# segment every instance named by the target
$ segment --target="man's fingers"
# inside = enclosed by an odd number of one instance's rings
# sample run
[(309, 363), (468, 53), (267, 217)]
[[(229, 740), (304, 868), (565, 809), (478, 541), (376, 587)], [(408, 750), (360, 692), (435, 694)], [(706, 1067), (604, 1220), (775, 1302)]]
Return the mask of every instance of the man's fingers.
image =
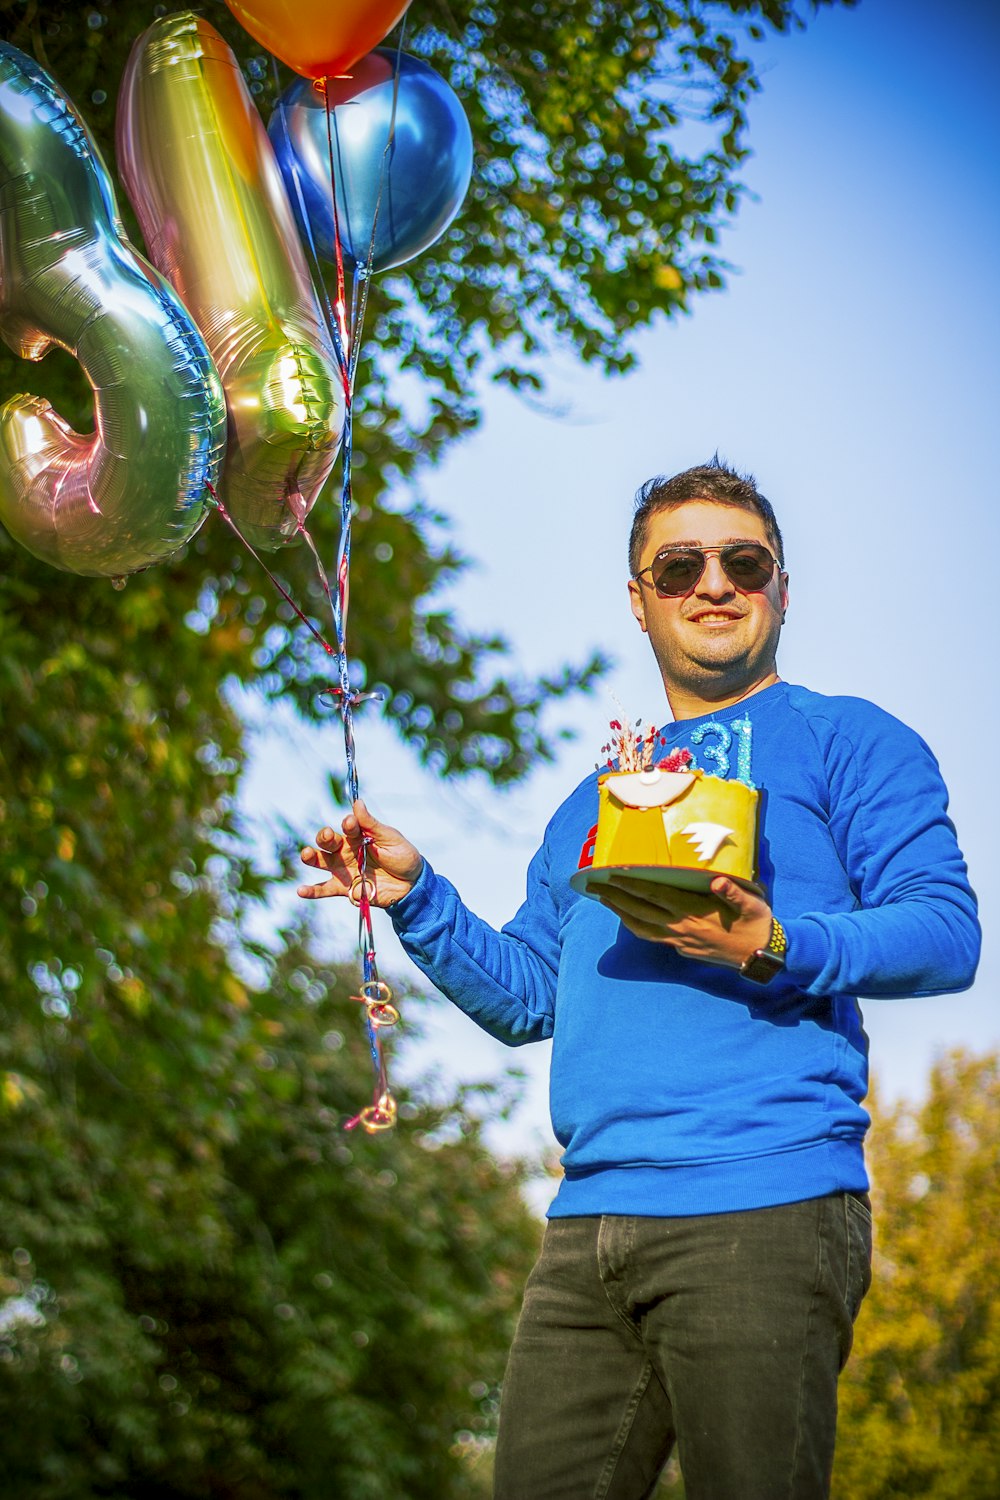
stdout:
[(354, 801), (352, 812), (345, 821), (343, 830), (348, 831), (347, 822), (351, 821), (351, 831), (355, 834), (359, 831), (375, 842), (398, 841), (401, 837), (398, 830), (388, 825), (383, 824), (371, 813), (363, 799), (359, 798)]
[(300, 852), (300, 858), (303, 863), (312, 867), (332, 872), (339, 867), (343, 866), (344, 862), (339, 837), (332, 848), (324, 848), (320, 842), (321, 835), (317, 835), (317, 846), (305, 846)]
[(335, 878), (329, 880), (310, 884), (304, 884), (297, 887), (297, 896), (307, 899), (313, 899), (332, 896), (343, 896), (348, 894), (349, 888), (342, 880)]
[(635, 930), (636, 923), (641, 923), (659, 936), (665, 936), (671, 924), (684, 918), (688, 914), (683, 911), (652, 904), (640, 896), (615, 888), (601, 892), (600, 899), (603, 905), (628, 923)]
[(307, 888), (299, 887), (298, 894), (306, 896), (337, 895), (350, 897), (356, 888), (360, 868), (364, 866), (370, 882), (378, 881), (378, 895), (369, 892), (371, 905), (387, 906), (400, 899), (419, 876), (423, 861), (418, 851), (395, 829), (380, 823), (372, 817), (365, 803), (357, 798), (351, 811), (343, 817), (340, 833), (328, 826), (319, 829), (314, 846), (308, 846), (301, 851), (302, 862), (311, 868), (327, 872), (333, 879), (325, 884)]
[(740, 917), (759, 918), (770, 915), (770, 907), (763, 897), (747, 889), (728, 877), (720, 876), (713, 880), (710, 887), (712, 894)]
[(755, 898), (732, 880), (723, 876), (714, 878), (710, 886), (711, 893), (735, 911), (741, 912), (746, 909)]
[[(604, 906), (620, 916), (635, 916), (642, 908), (642, 903), (629, 893), (617, 888), (610, 888), (600, 892), (599, 899)], [(666, 918), (669, 914), (663, 911), (662, 915)]]
[(617, 877), (605, 888), (615, 896), (619, 894), (669, 916), (695, 915), (699, 916), (718, 912), (720, 903), (711, 893), (700, 893), (645, 880), (633, 880), (628, 877)]
[(365, 803), (359, 798), (354, 802), (352, 810), (345, 815), (341, 825), (344, 835), (353, 848), (357, 849), (365, 838), (376, 844), (381, 841), (385, 843), (387, 835), (394, 835), (398, 838), (396, 831), (382, 824), (372, 816)]
[(673, 932), (661, 913), (659, 921), (647, 921), (649, 908), (645, 908), (645, 916), (638, 911), (628, 910), (602, 894), (599, 899), (606, 909), (612, 912), (635, 937), (680, 951), (683, 940), (679, 935)]

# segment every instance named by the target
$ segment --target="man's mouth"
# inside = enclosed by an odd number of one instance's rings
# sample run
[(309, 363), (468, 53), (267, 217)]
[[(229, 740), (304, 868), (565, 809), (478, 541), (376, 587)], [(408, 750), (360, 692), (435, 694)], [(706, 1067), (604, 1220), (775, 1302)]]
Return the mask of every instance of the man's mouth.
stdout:
[(702, 609), (691, 614), (687, 617), (689, 622), (706, 625), (727, 624), (738, 620), (742, 617), (738, 611), (719, 609)]

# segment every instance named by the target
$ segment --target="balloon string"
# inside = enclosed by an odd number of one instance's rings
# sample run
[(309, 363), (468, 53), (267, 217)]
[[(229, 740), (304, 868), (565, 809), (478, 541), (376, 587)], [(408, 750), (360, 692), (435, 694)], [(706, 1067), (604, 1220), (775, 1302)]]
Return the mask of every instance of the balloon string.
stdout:
[[(382, 699), (379, 692), (356, 692), (352, 690), (346, 644), (346, 619), (347, 615), (350, 537), (342, 532), (338, 570), (338, 589), (336, 597), (332, 594), (328, 578), (312, 536), (300, 519), (296, 529), (304, 538), (314, 559), (321, 585), (333, 611), (337, 645), (332, 646), (298, 605), (290, 593), (267, 565), (236, 523), (211, 483), (206, 480), (205, 485), (209, 492), (213, 505), (313, 637), (326, 653), (338, 661), (338, 684), (322, 696), (332, 695), (337, 701), (344, 723), (349, 789), (352, 802), (357, 799), (359, 791), (353, 724), (353, 707), (362, 702)], [(351, 504), (349, 479), (345, 477), (346, 506)]]
[[(363, 700), (382, 697), (378, 692), (358, 693), (351, 688), (347, 633), (349, 609), (353, 498), (352, 488), (353, 404), (349, 391), (346, 404), (342, 451), (341, 527), (337, 558), (335, 590), (332, 586), (311, 535), (301, 519), (297, 525), (314, 558), (319, 579), (331, 609), (336, 635), (339, 683), (331, 692), (341, 713), (349, 794), (352, 806), (360, 794), (354, 731), (354, 707)], [(397, 1108), (388, 1080), (387, 1065), (379, 1031), (399, 1020), (389, 987), (380, 980), (372, 925), (370, 899), (375, 890), (376, 875), (369, 876), (368, 854), (373, 839), (364, 833), (357, 858), (356, 902), (359, 910), (359, 945), (362, 956), (363, 982), (360, 995), (353, 997), (365, 1005), (367, 1033), (375, 1075), (373, 1102), (344, 1124), (349, 1131), (360, 1125), (370, 1134), (394, 1126)]]
[[(345, 1123), (345, 1130), (361, 1126), (370, 1133), (393, 1127), (396, 1117), (396, 1103), (389, 1086), (386, 1061), (379, 1031), (399, 1019), (389, 988), (379, 977), (371, 914), (371, 900), (377, 876), (369, 874), (370, 835), (364, 833), (357, 858), (358, 874), (355, 884), (359, 914), (359, 946), (362, 956), (363, 982), (360, 996), (353, 997), (365, 1005), (368, 1039), (375, 1075), (373, 1102)], [(353, 501), (352, 487), (353, 405), (348, 398), (345, 414), (342, 454), (341, 526), (336, 569), (336, 586), (333, 590), (312, 538), (301, 520), (298, 526), (312, 552), (322, 586), (332, 611), (337, 643), (339, 686), (332, 690), (342, 717), (349, 794), (352, 806), (360, 794), (354, 731), (354, 707), (362, 700), (382, 696), (377, 693), (356, 693), (351, 686), (347, 637)]]
[(288, 591), (267, 565), (233, 519), (212, 484), (206, 478), (204, 482), (216, 510), (260, 566), (275, 587), (281, 594), (299, 619), (328, 655), (333, 656), (337, 654), (335, 647), (330, 644), (300, 608)]
[[(366, 263), (363, 268), (359, 267), (355, 283), (355, 295), (359, 279), (362, 284), (360, 306), (352, 310), (352, 323), (356, 320), (357, 331), (350, 356), (350, 385), (352, 392), (360, 346), (360, 331), (364, 323), (373, 271), (379, 215), (392, 151), (394, 147), (399, 94), (401, 59), (407, 20), (405, 15), (400, 26), (393, 72), (393, 94), (386, 143), (382, 153)], [(333, 169), (332, 146), (331, 142), (331, 174)], [(335, 216), (335, 232), (338, 229)]]
[(329, 78), (322, 79), (325, 109), (334, 233), (335, 264), (337, 285), (336, 309), (343, 346), (348, 356), (348, 401), (353, 387), (353, 372), (356, 360), (351, 347), (351, 331), (347, 327), (344, 263), (337, 199), (334, 156), (332, 112), (329, 93)]
[[(351, 688), (347, 637), (352, 521), (353, 389), (363, 319), (357, 317), (357, 284), (352, 278), (352, 305), (350, 322), (347, 317), (343, 246), (337, 202), (335, 157), (328, 80), (323, 80), (334, 231), (334, 257), (337, 281), (336, 300), (331, 308), (297, 171), (294, 177), (302, 221), (314, 266), (314, 276), (322, 291), (324, 309), (330, 335), (338, 356), (344, 389), (345, 413), (342, 446), (341, 522), (336, 571), (336, 593), (331, 590), (329, 578), (313, 539), (300, 516), (296, 525), (311, 551), (320, 583), (331, 610), (337, 643), (338, 685), (328, 691), (342, 715), (348, 790), (352, 806), (359, 794), (353, 708), (363, 700), (382, 697), (377, 693), (355, 693)], [(344, 1124), (349, 1131), (361, 1125), (369, 1134), (395, 1125), (397, 1105), (390, 1089), (380, 1030), (399, 1019), (388, 987), (379, 978), (369, 896), (374, 888), (368, 865), (369, 837), (364, 835), (358, 855), (357, 899), (363, 979), (360, 995), (353, 997), (365, 1005), (367, 1032), (375, 1076), (373, 1101)]]
[[(358, 859), (357, 904), (359, 911), (359, 946), (361, 950), (363, 981), (360, 995), (351, 997), (365, 1005), (368, 1040), (375, 1074), (373, 1101), (344, 1124), (349, 1131), (360, 1125), (370, 1134), (393, 1127), (398, 1108), (389, 1084), (386, 1060), (379, 1031), (398, 1022), (399, 1016), (389, 987), (379, 977), (371, 913), (370, 894), (374, 892), (374, 878), (368, 874), (368, 849), (372, 841), (369, 835), (364, 835)], [(350, 687), (346, 648), (346, 567), (339, 570), (345, 582), (338, 590), (338, 599), (335, 603), (313, 539), (301, 519), (297, 525), (315, 560), (323, 589), (334, 609), (338, 633), (338, 647), (332, 646), (311, 622), (240, 529), (210, 481), (204, 481), (215, 508), (327, 655), (338, 657), (339, 683), (329, 691), (336, 701), (342, 717), (352, 803), (359, 796), (352, 711), (360, 702), (382, 698), (378, 692), (354, 693)]]
[[(347, 640), (352, 532), (353, 393), (375, 254), (378, 216), (395, 133), (402, 40), (401, 30), (394, 73), (393, 99), (387, 141), (381, 157), (377, 194), (366, 263), (351, 277), (351, 307), (348, 319), (343, 243), (337, 200), (337, 176), (329, 79), (323, 79), (333, 220), (336, 299), (331, 306), (296, 165), (293, 175), (299, 219), (309, 251), (315, 283), (344, 386), (345, 412), (342, 445), (341, 523), (336, 568), (336, 588), (332, 590), (327, 572), (302, 514), (296, 516), (297, 530), (309, 547), (320, 583), (331, 610), (336, 638), (336, 652), (314, 627), (239, 530), (211, 488), (218, 509), (328, 655), (338, 658), (338, 684), (327, 691), (342, 715), (348, 790), (352, 806), (359, 794), (353, 709), (364, 700), (382, 697), (379, 693), (355, 693), (351, 686)], [(390, 1088), (380, 1030), (400, 1019), (389, 988), (379, 977), (371, 913), (376, 876), (369, 874), (370, 835), (364, 834), (358, 854), (358, 875), (351, 892), (359, 911), (359, 934), (363, 979), (360, 995), (352, 997), (365, 1005), (366, 1026), (375, 1076), (373, 1101), (345, 1123), (350, 1131), (360, 1125), (370, 1134), (394, 1126), (398, 1109)], [(281, 105), (281, 124), (289, 144), (287, 118)]]
[[(353, 393), (375, 256), (377, 224), (390, 153), (394, 141), (403, 32), (401, 28), (394, 73), (393, 100), (387, 141), (382, 156), (366, 264), (352, 275), (350, 323), (344, 345), (348, 351), (341, 507), (341, 526), (336, 573), (336, 595), (332, 594), (317, 553), (313, 550), (333, 612), (341, 673), (340, 705), (343, 718), (349, 781), (353, 798), (357, 796), (357, 778), (353, 726), (353, 704), (356, 698), (350, 691), (347, 640), (353, 504), (352, 483), (353, 425)], [(397, 1107), (389, 1086), (385, 1058), (379, 1034), (382, 1027), (393, 1024), (400, 1018), (389, 989), (379, 978), (371, 917), (370, 897), (375, 892), (375, 877), (368, 879), (368, 850), (372, 841), (368, 835), (363, 839), (358, 860), (359, 945), (362, 952), (364, 982), (360, 999), (365, 1005), (370, 1048), (375, 1072), (374, 1102), (346, 1123), (345, 1129), (354, 1129), (359, 1124), (368, 1132), (391, 1128), (395, 1122)], [(332, 114), (324, 79), (327, 108), (327, 129), (340, 319), (345, 317), (342, 238), (337, 203)]]
[[(306, 529), (300, 525), (311, 548), (333, 616), (340, 668), (339, 705), (342, 716), (349, 788), (352, 804), (359, 790), (352, 711), (360, 696), (351, 691), (347, 635), (349, 608), (353, 505), (352, 474), (353, 444), (353, 395), (375, 250), (375, 233), (385, 165), (383, 157), (367, 262), (351, 279), (351, 310), (347, 319), (343, 243), (337, 199), (337, 179), (333, 124), (327, 80), (324, 85), (337, 288), (336, 312), (342, 346), (349, 354), (345, 382), (345, 420), (342, 444), (341, 528), (336, 565), (336, 589), (333, 593), (324, 567)], [(398, 1012), (391, 1002), (391, 991), (379, 978), (369, 899), (375, 888), (374, 877), (369, 879), (368, 852), (372, 839), (365, 835), (358, 856), (359, 945), (362, 955), (364, 981), (359, 999), (365, 1005), (369, 1043), (375, 1074), (374, 1101), (345, 1124), (346, 1130), (361, 1127), (370, 1132), (392, 1127), (396, 1119), (396, 1103), (389, 1087), (385, 1057), (379, 1033), (381, 1028), (398, 1020)], [(394, 128), (395, 97), (390, 131)]]
[[(283, 98), (279, 95), (277, 106), (281, 127), (285, 141), (285, 160), (290, 168), (295, 195), (296, 220), (307, 249), (313, 285), (320, 302), (320, 309), (333, 346), (344, 390), (345, 402), (350, 400), (350, 377), (348, 356), (341, 335), (341, 331), (322, 272), (319, 254), (305, 200), (297, 158), (292, 146), (287, 117), (287, 110)], [(274, 68), (276, 91), (279, 86), (276, 60), (272, 58)]]

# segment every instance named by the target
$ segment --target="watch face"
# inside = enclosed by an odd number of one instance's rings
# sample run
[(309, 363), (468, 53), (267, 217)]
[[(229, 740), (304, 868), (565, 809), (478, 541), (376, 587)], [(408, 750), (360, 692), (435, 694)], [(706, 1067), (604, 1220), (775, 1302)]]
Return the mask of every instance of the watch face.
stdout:
[(784, 968), (784, 961), (782, 957), (763, 950), (758, 950), (745, 962), (740, 971), (744, 977), (758, 983), (767, 983), (779, 972)]

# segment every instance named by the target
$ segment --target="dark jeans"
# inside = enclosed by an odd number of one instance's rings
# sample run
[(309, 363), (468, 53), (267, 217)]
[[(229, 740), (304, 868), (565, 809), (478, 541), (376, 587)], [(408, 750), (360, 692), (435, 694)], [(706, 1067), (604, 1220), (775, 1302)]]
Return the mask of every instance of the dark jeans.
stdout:
[(871, 1280), (871, 1217), (867, 1203), (849, 1193), (746, 1212), (678, 1218), (598, 1216), (550, 1220), (538, 1263), (530, 1275), (503, 1388), (495, 1471), (495, 1500), (643, 1500), (651, 1494), (676, 1442), (688, 1500), (820, 1500), (828, 1495), (835, 1437), (838, 1377), (851, 1348), (853, 1323)]

